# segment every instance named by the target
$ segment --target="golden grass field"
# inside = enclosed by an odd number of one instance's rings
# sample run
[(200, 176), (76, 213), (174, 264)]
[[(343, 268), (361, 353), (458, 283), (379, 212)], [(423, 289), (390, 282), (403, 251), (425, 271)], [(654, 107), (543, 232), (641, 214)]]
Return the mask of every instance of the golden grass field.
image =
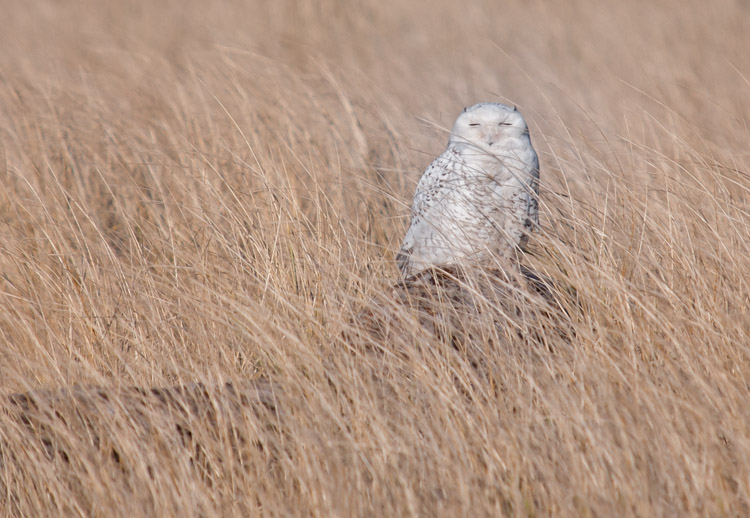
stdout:
[[(748, 516), (750, 510), (750, 7), (741, 1), (503, 2), (285, 0), (274, 2), (4, 2), (0, 46), (0, 516), (645, 516)], [(394, 298), (395, 254), (407, 225), (412, 194), (423, 169), (445, 146), (449, 126), (463, 107), (481, 101), (515, 103), (526, 117), (541, 163), (541, 230), (524, 262), (570, 294), (556, 309), (522, 290), (514, 295), (520, 314), (486, 298), (480, 311), (437, 307), (434, 326), (419, 325), (424, 315)], [(185, 387), (199, 394), (173, 401), (149, 388)], [(37, 402), (20, 410), (10, 395), (30, 391)]]

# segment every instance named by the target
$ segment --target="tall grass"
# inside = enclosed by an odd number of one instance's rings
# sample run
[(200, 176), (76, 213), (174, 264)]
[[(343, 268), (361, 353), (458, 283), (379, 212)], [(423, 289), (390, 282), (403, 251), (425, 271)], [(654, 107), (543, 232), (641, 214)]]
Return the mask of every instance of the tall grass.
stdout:
[[(11, 516), (498, 516), (738, 516), (750, 513), (750, 390), (750, 280), (750, 171), (748, 15), (741, 2), (575, 3), (563, 5), (430, 2), (308, 2), (108, 4), (83, 0), (70, 3), (7, 4), (0, 46), (0, 394), (30, 392), (35, 402), (22, 408), (6, 398), (0, 413), (0, 514)], [(439, 299), (431, 304), (431, 322), (393, 289), (397, 276), (393, 255), (405, 230), (411, 196), (421, 171), (446, 144), (446, 130), (462, 107), (483, 99), (514, 103), (526, 115), (541, 162), (541, 227), (524, 262), (576, 297), (558, 309), (511, 285), (512, 303), (485, 296), (464, 313)], [(175, 395), (148, 387), (190, 387)]]

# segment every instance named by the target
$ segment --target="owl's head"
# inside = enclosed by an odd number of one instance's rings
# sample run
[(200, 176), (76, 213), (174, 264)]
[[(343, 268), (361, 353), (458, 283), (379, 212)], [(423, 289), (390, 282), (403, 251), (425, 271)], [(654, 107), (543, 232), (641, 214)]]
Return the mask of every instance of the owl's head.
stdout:
[(500, 103), (484, 102), (465, 108), (458, 117), (451, 132), (450, 143), (459, 145), (464, 144), (492, 154), (500, 153), (503, 148), (511, 144), (513, 140), (528, 136), (528, 127), (523, 117), (517, 109)]

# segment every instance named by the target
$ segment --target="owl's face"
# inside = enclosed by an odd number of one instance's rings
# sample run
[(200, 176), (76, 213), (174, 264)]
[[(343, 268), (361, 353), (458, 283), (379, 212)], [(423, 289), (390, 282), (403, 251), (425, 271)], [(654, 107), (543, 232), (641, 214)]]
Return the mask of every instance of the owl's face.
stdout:
[(492, 155), (500, 153), (514, 140), (528, 135), (528, 128), (524, 119), (517, 109), (503, 104), (487, 102), (475, 105), (464, 109), (457, 119), (451, 132), (450, 143), (467, 145)]

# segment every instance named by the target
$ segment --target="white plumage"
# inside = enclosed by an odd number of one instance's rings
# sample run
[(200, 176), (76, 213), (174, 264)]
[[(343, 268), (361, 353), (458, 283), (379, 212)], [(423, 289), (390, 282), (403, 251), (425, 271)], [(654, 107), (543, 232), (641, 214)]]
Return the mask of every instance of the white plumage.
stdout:
[(481, 103), (464, 109), (454, 124), (447, 148), (425, 171), (419, 182), (413, 201), (411, 223), (396, 259), (402, 275), (407, 277), (433, 266), (443, 266), (481, 264), (495, 259), (512, 256), (516, 250), (524, 248), (530, 231), (538, 226), (538, 192), (539, 170), (538, 157), (531, 144), (527, 124), (517, 109), (498, 103)]

